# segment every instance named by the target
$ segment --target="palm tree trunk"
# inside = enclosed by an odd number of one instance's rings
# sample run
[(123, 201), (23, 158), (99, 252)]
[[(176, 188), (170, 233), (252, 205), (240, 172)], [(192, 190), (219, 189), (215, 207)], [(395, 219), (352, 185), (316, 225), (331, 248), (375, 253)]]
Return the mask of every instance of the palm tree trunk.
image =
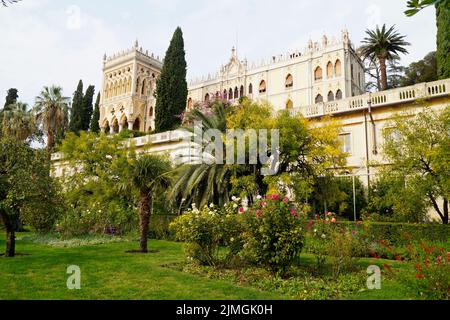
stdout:
[(51, 131), (50, 130), (47, 134), (47, 148), (50, 158), (50, 155), (53, 149), (54, 145), (54, 133)]
[(148, 240), (148, 235), (150, 215), (150, 206), (151, 198), (146, 190), (140, 190), (140, 201), (139, 205), (140, 217), (140, 250), (143, 254), (148, 252), (147, 242)]
[(386, 90), (388, 89), (387, 72), (386, 64), (386, 60), (385, 58), (380, 56), (379, 58), (378, 56), (380, 66), (381, 80), (381, 87), (382, 91)]

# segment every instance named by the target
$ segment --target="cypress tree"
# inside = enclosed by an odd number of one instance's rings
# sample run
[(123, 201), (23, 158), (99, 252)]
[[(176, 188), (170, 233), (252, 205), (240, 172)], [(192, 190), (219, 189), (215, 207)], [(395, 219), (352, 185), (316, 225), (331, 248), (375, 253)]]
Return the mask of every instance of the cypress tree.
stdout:
[(97, 96), (94, 110), (90, 126), (91, 133), (92, 132), (98, 133), (100, 130), (99, 124), (100, 114), (99, 103), (100, 105), (100, 93), (98, 93)]
[(437, 50), (436, 55), (437, 61), (438, 75), (439, 79), (443, 79), (450, 78), (450, 0), (444, 0), (436, 5), (437, 29)]
[(188, 90), (187, 91), (186, 72), (187, 65), (185, 58), (184, 42), (181, 28), (178, 26), (174, 33), (168, 49), (165, 56), (164, 63), (160, 77), (157, 82), (156, 95), (157, 97), (155, 117), (155, 131), (160, 132), (172, 130), (181, 125), (181, 115), (185, 109)]
[(79, 130), (83, 130), (83, 96), (84, 98), (83, 91), (83, 83), (81, 79), (78, 84), (77, 89), (74, 93), (73, 96), (71, 110), (71, 115), (69, 127), (69, 131), (73, 132), (78, 134)]
[(90, 126), (92, 114), (93, 112), (93, 97), (95, 92), (95, 88), (92, 84), (91, 86), (89, 86), (83, 98), (82, 121), (82, 130), (87, 131), (88, 131)]
[(7, 92), (7, 94), (5, 102), (4, 109), (7, 109), (8, 106), (17, 102), (18, 94), (18, 90), (14, 88), (10, 88)]

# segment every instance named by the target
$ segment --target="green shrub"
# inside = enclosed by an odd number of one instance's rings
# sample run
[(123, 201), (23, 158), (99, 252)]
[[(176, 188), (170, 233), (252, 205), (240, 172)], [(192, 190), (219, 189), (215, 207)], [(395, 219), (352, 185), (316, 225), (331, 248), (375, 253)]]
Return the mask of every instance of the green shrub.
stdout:
[(287, 269), (299, 255), (302, 249), (305, 239), (305, 230), (302, 226), (302, 222), (296, 210), (287, 198), (280, 199), (278, 195), (272, 195), (258, 201), (253, 208), (244, 213), (244, 242), (243, 249), (241, 253), (243, 257), (257, 264), (267, 267), (273, 272), (283, 275)]
[(172, 222), (178, 217), (175, 215), (170, 215), (168, 214), (164, 215), (158, 214), (154, 214), (150, 217), (149, 236), (151, 239), (164, 240), (172, 241), (175, 240), (175, 235), (173, 231), (169, 227), (171, 222)]
[(371, 241), (379, 242), (380, 241), (386, 241), (391, 245), (401, 245), (408, 244), (412, 241), (419, 241), (423, 240), (436, 241), (445, 241), (450, 239), (450, 225), (432, 224), (418, 224), (398, 223), (368, 222), (356, 224), (351, 222), (338, 222), (337, 224), (343, 228), (349, 228), (358, 232), (364, 232), (369, 237)]
[(237, 212), (233, 207), (235, 204), (231, 203), (220, 210), (212, 205), (206, 206), (199, 210), (195, 206), (175, 219), (170, 225), (170, 229), (174, 232), (176, 240), (182, 241), (186, 242), (185, 248), (188, 260), (199, 263), (203, 265), (218, 266), (229, 258), (222, 259), (219, 250), (221, 244), (230, 247), (229, 253), (234, 255), (240, 251), (240, 236), (242, 231), (238, 216), (231, 211)]

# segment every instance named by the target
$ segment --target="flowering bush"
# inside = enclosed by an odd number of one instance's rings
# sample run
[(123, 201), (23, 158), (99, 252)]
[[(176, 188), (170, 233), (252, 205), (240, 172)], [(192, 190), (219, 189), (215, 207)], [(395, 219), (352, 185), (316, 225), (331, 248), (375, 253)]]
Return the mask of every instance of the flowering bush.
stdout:
[(302, 220), (297, 209), (287, 198), (283, 198), (277, 195), (269, 195), (264, 198), (258, 197), (258, 201), (254, 204), (253, 208), (242, 213), (244, 220), (243, 248), (241, 255), (251, 262), (268, 267), (273, 272), (283, 274), (286, 270), (298, 256), (302, 249), (305, 238), (305, 231), (302, 225)]
[[(200, 211), (193, 205), (192, 209), (185, 212), (170, 224), (170, 228), (175, 234), (177, 240), (186, 242), (185, 248), (188, 259), (199, 263), (203, 265), (216, 266), (224, 261), (228, 261), (239, 252), (242, 246), (241, 237), (242, 231), (236, 209), (238, 206), (233, 202), (220, 209), (212, 205), (203, 207)], [(221, 245), (225, 246), (229, 249), (226, 257), (221, 259), (219, 248)]]

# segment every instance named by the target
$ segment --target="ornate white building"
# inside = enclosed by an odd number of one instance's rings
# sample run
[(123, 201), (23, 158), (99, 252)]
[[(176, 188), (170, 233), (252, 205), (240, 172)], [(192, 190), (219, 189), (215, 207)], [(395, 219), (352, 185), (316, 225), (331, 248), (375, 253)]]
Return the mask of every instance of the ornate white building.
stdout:
[(348, 31), (343, 30), (339, 41), (335, 38), (331, 39), (324, 35), (321, 42), (314, 42), (310, 40), (303, 52), (295, 52), (274, 56), (270, 60), (257, 63), (248, 63), (246, 59), (240, 61), (234, 48), (228, 64), (222, 66), (214, 76), (210, 75), (189, 84), (188, 103), (188, 108), (192, 107), (195, 103), (220, 97), (233, 101), (245, 96), (255, 100), (266, 100), (277, 110), (286, 108), (290, 109), (313, 104), (338, 100), (365, 93), (364, 67), (350, 41)]
[(103, 79), (100, 109), (100, 117), (99, 124), (103, 132), (116, 133), (120, 132), (124, 128), (141, 131), (152, 131), (154, 127), (155, 103), (154, 91), (156, 88), (156, 80), (159, 76), (162, 68), (163, 61), (158, 57), (143, 50), (136, 41), (132, 48), (109, 57), (105, 55), (103, 61)]
[[(364, 68), (350, 41), (348, 32), (344, 29), (339, 40), (325, 36), (320, 43), (309, 41), (303, 53), (297, 52), (274, 56), (269, 60), (258, 63), (248, 63), (246, 59), (240, 61), (234, 48), (229, 62), (221, 67), (215, 76), (208, 75), (199, 80), (189, 82), (187, 108), (192, 108), (195, 103), (217, 98), (224, 98), (231, 101), (236, 101), (241, 97), (246, 96), (255, 100), (266, 100), (277, 110), (285, 108), (291, 109), (343, 99), (364, 93)], [(110, 57), (104, 57), (102, 94), (100, 112), (100, 126), (104, 132), (116, 133), (125, 128), (147, 132), (154, 130), (154, 121), (156, 100), (154, 94), (157, 79), (161, 72), (163, 61), (139, 47), (137, 41), (132, 48)]]

